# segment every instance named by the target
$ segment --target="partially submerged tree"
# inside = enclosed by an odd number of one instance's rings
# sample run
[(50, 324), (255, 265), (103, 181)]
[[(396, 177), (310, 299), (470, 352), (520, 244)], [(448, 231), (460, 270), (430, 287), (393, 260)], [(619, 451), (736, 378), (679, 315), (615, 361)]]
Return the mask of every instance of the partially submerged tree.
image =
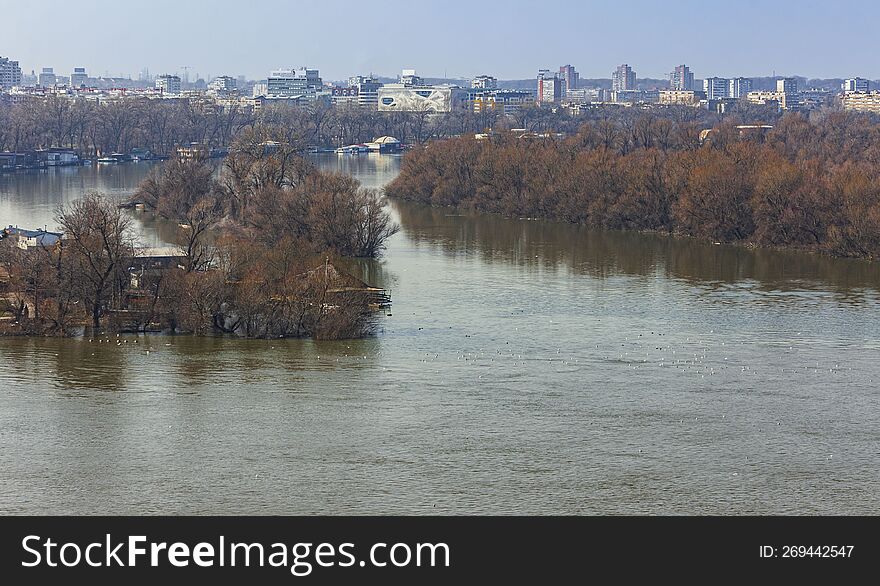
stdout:
[(128, 279), (127, 269), (134, 254), (134, 240), (131, 228), (132, 219), (117, 203), (96, 193), (89, 193), (81, 199), (59, 209), (56, 218), (65, 236), (61, 248), (69, 248), (68, 256), (72, 270), (76, 272), (77, 278), (71, 280), (71, 287), (78, 299), (89, 308), (93, 327), (99, 328), (109, 301), (120, 299)]

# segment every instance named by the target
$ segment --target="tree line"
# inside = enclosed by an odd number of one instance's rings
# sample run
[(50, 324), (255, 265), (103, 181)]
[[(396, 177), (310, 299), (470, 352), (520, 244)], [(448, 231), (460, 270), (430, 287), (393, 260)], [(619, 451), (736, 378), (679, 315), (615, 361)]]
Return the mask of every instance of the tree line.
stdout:
[[(366, 142), (380, 136), (391, 135), (408, 145), (470, 133), (517, 128), (529, 130), (574, 133), (583, 123), (608, 120), (629, 128), (640, 118), (642, 111), (639, 107), (605, 106), (585, 107), (576, 116), (562, 108), (540, 108), (530, 104), (506, 115), (495, 108), (480, 112), (461, 110), (440, 114), (426, 112), (384, 112), (348, 105), (331, 106), (321, 103), (303, 105), (269, 104), (258, 110), (233, 103), (219, 104), (208, 98), (150, 99), (135, 97), (118, 98), (101, 101), (52, 94), (46, 97), (27, 97), (16, 103), (0, 102), (0, 151), (20, 152), (51, 147), (70, 148), (86, 158), (140, 148), (158, 155), (173, 155), (177, 146), (198, 143), (211, 147), (227, 147), (236, 136), (246, 129), (268, 126), (283, 130), (285, 142), (302, 147), (335, 147)], [(720, 117), (705, 110), (682, 106), (658, 109), (653, 116), (673, 123), (714, 124)], [(756, 119), (772, 122), (777, 115), (772, 109), (743, 103), (737, 106), (731, 115), (746, 122)]]
[[(142, 184), (126, 206), (94, 192), (58, 210), (57, 222), (65, 237), (58, 246), (23, 249), (10, 245), (0, 246), (0, 261), (10, 274), (4, 308), (15, 317), (16, 333), (68, 335), (87, 325), (97, 332), (158, 330), (204, 334), (225, 333), (257, 338), (281, 337), (348, 338), (366, 335), (372, 331), (376, 292), (340, 269), (346, 257), (375, 257), (381, 254), (387, 239), (397, 231), (377, 190), (364, 189), (353, 177), (320, 172), (272, 129), (260, 127), (241, 133), (219, 173), (206, 159), (175, 159), (156, 169)], [(143, 204), (176, 230), (175, 251), (169, 256), (143, 254), (136, 245), (132, 215), (125, 207)]]
[(712, 241), (798, 248), (835, 255), (876, 259), (880, 256), (880, 123), (870, 116), (827, 111), (811, 117), (795, 114), (784, 115), (770, 130), (740, 128), (729, 119), (703, 134), (695, 124), (658, 118), (646, 113), (627, 124), (606, 120), (584, 124), (574, 137), (559, 140), (503, 132), (489, 141), (463, 137), (428, 144), (405, 155), (400, 176), (385, 188), (387, 195), (442, 206), (460, 206), (517, 217), (538, 217), (584, 224), (598, 228), (678, 233)]

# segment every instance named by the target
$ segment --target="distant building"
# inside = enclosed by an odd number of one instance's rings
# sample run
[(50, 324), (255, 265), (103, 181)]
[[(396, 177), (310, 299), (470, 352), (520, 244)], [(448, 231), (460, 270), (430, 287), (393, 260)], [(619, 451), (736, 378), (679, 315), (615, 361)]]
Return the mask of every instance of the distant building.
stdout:
[(780, 106), (785, 110), (797, 110), (800, 106), (800, 97), (798, 91), (797, 79), (789, 76), (788, 78), (777, 79), (777, 93), (783, 94), (783, 99)]
[(405, 86), (420, 86), (424, 84), (422, 78), (417, 75), (415, 69), (404, 69), (401, 74), (399, 82)]
[(579, 89), (579, 74), (572, 65), (564, 65), (559, 68), (559, 74), (565, 83), (565, 87), (564, 91)]
[(747, 94), (747, 101), (756, 104), (768, 105), (775, 102), (780, 110), (795, 110), (799, 108), (800, 104), (799, 95), (792, 93), (788, 93), (780, 91), (752, 91)]
[(343, 86), (335, 86), (331, 88), (331, 103), (335, 106), (354, 106), (354, 107), (358, 106), (358, 88), (355, 86), (341, 87)]
[(558, 103), (564, 95), (564, 80), (557, 74), (553, 74), (548, 70), (542, 70), (538, 72), (537, 81), (537, 104)]
[(22, 73), (18, 61), (13, 61), (5, 57), (0, 57), (0, 89), (5, 89), (7, 90), (15, 86), (21, 85), (22, 79)]
[(612, 74), (612, 91), (616, 92), (636, 90), (636, 74), (628, 64), (621, 64)]
[(371, 75), (369, 76), (355, 76), (349, 79), (349, 86), (357, 89), (357, 102), (360, 107), (367, 109), (378, 110), (378, 90), (384, 85), (377, 79)]
[(870, 81), (867, 79), (856, 77), (844, 81), (842, 85), (842, 90), (846, 93), (854, 93), (852, 92), (867, 93), (870, 91)]
[(46, 247), (53, 247), (61, 240), (63, 235), (59, 233), (49, 232), (45, 230), (27, 230), (16, 227), (10, 226), (2, 231), (5, 238), (9, 238), (12, 243), (25, 251), (29, 248)]
[(373, 141), (366, 144), (370, 151), (382, 153), (392, 153), (399, 152), (402, 146), (399, 140), (390, 136), (383, 136), (377, 138)]
[(266, 97), (268, 93), (268, 83), (264, 80), (255, 83), (252, 89), (252, 97), (257, 98), (262, 97)]
[(703, 80), (703, 90), (708, 100), (718, 100), (730, 97), (730, 80), (726, 78), (714, 77), (710, 77)]
[(497, 89), (497, 78), (487, 75), (481, 75), (474, 78), (471, 83), (471, 87), (475, 89)]
[(156, 78), (155, 84), (155, 88), (159, 90), (162, 95), (176, 96), (181, 93), (181, 79), (178, 75), (162, 75)]
[(177, 157), (182, 160), (201, 159), (205, 159), (209, 157), (210, 153), (210, 149), (203, 143), (194, 142), (187, 146), (179, 146), (176, 150)]
[(227, 95), (236, 92), (238, 88), (238, 83), (236, 79), (230, 76), (219, 76), (211, 81), (208, 85), (208, 92), (214, 95), (221, 96)]
[(450, 112), (465, 105), (467, 98), (467, 91), (457, 86), (445, 85), (430, 85), (424, 84), (421, 78), (417, 76), (415, 70), (405, 69), (402, 73), (399, 84), (387, 84), (378, 89), (378, 110), (384, 112), (402, 111), (407, 112), (442, 113)]
[(594, 102), (601, 102), (610, 100), (611, 91), (599, 88), (581, 88), (583, 89), (570, 90), (566, 90), (565, 101), (570, 104), (588, 104)]
[(729, 80), (729, 97), (738, 99), (745, 98), (748, 93), (752, 91), (752, 81), (750, 78), (738, 77)]
[(87, 83), (88, 77), (87, 73), (85, 68), (76, 67), (70, 77), (70, 86), (73, 88), (78, 88), (85, 87)]
[(301, 98), (307, 101), (316, 100), (318, 96), (323, 90), (323, 83), (319, 75), (319, 70), (315, 69), (302, 68), (298, 69), (280, 69), (272, 72), (267, 79), (267, 89), (266, 98)]
[(698, 106), (706, 97), (704, 93), (692, 90), (659, 90), (659, 103), (662, 105), (677, 105)]
[(849, 92), (844, 94), (841, 98), (841, 105), (845, 111), (864, 112), (880, 114), (880, 92), (874, 91), (872, 92)]
[(694, 75), (686, 65), (678, 65), (670, 75), (670, 90), (687, 91), (692, 91), (694, 88)]
[(653, 96), (649, 96), (647, 92), (635, 89), (630, 89), (626, 90), (612, 90), (611, 95), (611, 101), (617, 103), (636, 103), (652, 101), (656, 101)]
[(782, 92), (790, 94), (795, 94), (798, 92), (797, 79), (790, 77), (786, 78), (778, 79), (776, 83), (777, 87), (777, 92)]
[(41, 72), (38, 77), (38, 85), (42, 87), (52, 87), (56, 85), (57, 81), (56, 76), (54, 73), (54, 69), (50, 67), (46, 68), (43, 68)]
[(510, 114), (515, 112), (527, 104), (534, 103), (535, 95), (532, 91), (518, 90), (478, 89), (472, 88), (468, 94), (468, 100), (473, 106), (474, 113), (479, 113), (494, 110), (504, 114)]

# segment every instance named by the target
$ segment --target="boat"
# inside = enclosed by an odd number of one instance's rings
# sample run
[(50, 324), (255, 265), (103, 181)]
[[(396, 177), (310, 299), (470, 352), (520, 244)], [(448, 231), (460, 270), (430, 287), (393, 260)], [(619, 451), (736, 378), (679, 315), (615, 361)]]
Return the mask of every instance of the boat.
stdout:
[(346, 154), (357, 155), (363, 153), (368, 153), (370, 150), (368, 146), (361, 144), (351, 145), (337, 148), (335, 152), (338, 154)]
[(131, 156), (121, 153), (113, 153), (111, 155), (97, 159), (98, 163), (106, 164), (110, 164), (126, 162), (131, 160)]

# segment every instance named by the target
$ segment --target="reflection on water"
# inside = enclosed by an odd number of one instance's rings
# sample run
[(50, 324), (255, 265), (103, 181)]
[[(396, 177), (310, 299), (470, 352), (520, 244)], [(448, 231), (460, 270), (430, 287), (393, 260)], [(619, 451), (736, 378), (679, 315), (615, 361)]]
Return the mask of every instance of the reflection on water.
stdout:
[[(880, 406), (880, 311), (877, 265), (794, 253), (710, 245), (666, 236), (598, 232), (561, 224), (460, 213), (395, 201), (390, 209), (402, 226), (382, 260), (350, 262), (352, 270), (392, 292), (393, 307), (375, 338), (344, 342), (148, 336), (104, 340), (0, 339), (0, 513), (501, 514), (880, 514), (880, 436), (875, 419)], [(42, 223), (45, 210), (96, 185), (126, 193), (140, 178), (139, 166), (0, 177), (0, 211), (14, 223)], [(400, 160), (393, 157), (316, 156), (320, 167), (351, 172), (369, 186), (380, 187), (396, 174)], [(164, 228), (140, 217), (144, 240), (168, 240)]]
[(475, 255), (485, 262), (495, 262), (548, 270), (560, 270), (602, 278), (623, 275), (677, 279), (718, 294), (723, 298), (737, 297), (770, 303), (784, 301), (788, 296), (851, 303), (876, 302), (880, 279), (880, 263), (769, 249), (749, 249), (732, 245), (717, 246), (682, 237), (615, 231), (600, 231), (553, 222), (508, 219), (496, 215), (462, 212), (393, 200), (392, 205), (408, 238), (417, 245), (435, 246), (451, 257)]
[(18, 172), (10, 174), (0, 174), (0, 219), (9, 224), (56, 227), (55, 212), (59, 205), (66, 204), (91, 191), (97, 191), (115, 197), (124, 197), (130, 195), (141, 181), (157, 163), (149, 162), (140, 162), (117, 165), (97, 165), (81, 167), (60, 167), (37, 171)]

